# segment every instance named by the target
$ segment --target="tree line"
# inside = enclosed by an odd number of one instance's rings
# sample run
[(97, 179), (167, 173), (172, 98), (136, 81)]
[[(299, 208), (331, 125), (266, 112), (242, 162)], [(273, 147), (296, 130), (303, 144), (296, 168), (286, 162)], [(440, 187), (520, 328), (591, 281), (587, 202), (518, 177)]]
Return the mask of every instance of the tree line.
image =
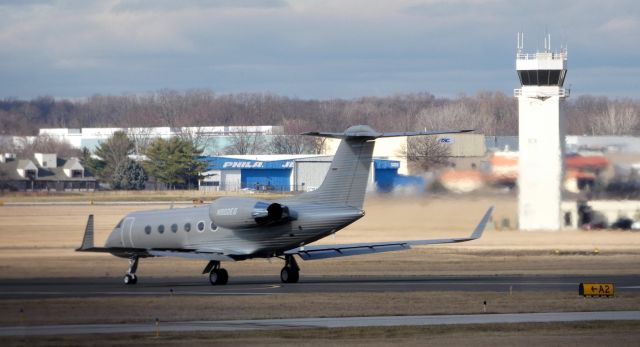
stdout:
[(109, 183), (112, 189), (135, 190), (145, 189), (149, 176), (153, 177), (155, 182), (164, 183), (169, 189), (197, 187), (199, 177), (206, 169), (206, 164), (198, 158), (203, 150), (195, 146), (192, 141), (179, 137), (173, 137), (169, 139), (157, 138), (151, 141), (149, 146), (143, 151), (148, 160), (138, 161), (131, 159), (135, 147), (134, 142), (125, 132), (118, 131), (105, 141), (100, 143), (93, 154), (86, 147), (82, 151), (82, 163), (99, 179), (104, 182)]
[[(518, 135), (517, 101), (513, 96), (500, 92), (480, 92), (473, 96), (462, 95), (452, 98), (437, 97), (427, 92), (379, 97), (365, 97), (354, 99), (313, 100), (285, 97), (267, 93), (218, 94), (210, 90), (196, 90), (180, 91), (164, 89), (150, 94), (113, 96), (97, 95), (80, 100), (58, 99), (45, 96), (28, 100), (0, 99), (0, 135), (36, 135), (39, 128), (124, 127), (140, 127), (167, 126), (172, 127), (230, 125), (282, 125), (286, 136), (312, 130), (341, 131), (352, 125), (366, 124), (383, 131), (405, 131), (418, 129), (471, 128), (487, 135)], [(566, 99), (567, 134), (580, 135), (640, 135), (640, 101), (635, 99), (614, 99), (606, 97), (585, 95)], [(282, 140), (281, 146), (297, 146)]]

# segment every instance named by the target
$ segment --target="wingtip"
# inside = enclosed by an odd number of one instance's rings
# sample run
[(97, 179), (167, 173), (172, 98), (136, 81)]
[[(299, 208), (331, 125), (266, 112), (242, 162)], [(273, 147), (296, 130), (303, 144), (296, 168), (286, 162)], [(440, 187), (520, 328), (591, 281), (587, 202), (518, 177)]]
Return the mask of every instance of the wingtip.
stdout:
[(493, 212), (494, 206), (490, 206), (477, 226), (470, 237), (470, 239), (477, 239), (481, 237), (485, 229), (487, 224), (491, 217)]
[(85, 230), (82, 243), (80, 247), (75, 250), (78, 251), (84, 251), (90, 249), (94, 247), (94, 215), (90, 214), (88, 217), (87, 223), (85, 227)]

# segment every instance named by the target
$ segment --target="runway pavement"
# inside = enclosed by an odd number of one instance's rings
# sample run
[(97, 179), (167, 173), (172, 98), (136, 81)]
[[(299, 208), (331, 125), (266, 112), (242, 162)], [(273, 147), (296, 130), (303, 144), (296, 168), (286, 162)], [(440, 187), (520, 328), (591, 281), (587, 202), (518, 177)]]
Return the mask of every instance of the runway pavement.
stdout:
[(0, 299), (30, 299), (37, 298), (127, 296), (147, 295), (151, 296), (170, 295), (210, 295), (217, 296), (240, 295), (260, 295), (310, 293), (373, 292), (454, 291), (490, 291), (494, 292), (521, 291), (572, 291), (577, 292), (579, 283), (584, 282), (614, 283), (617, 292), (640, 291), (640, 275), (616, 275), (612, 276), (454, 276), (400, 277), (381, 276), (377, 277), (302, 277), (299, 284), (282, 284), (276, 276), (248, 277), (237, 276), (231, 278), (229, 284), (224, 286), (210, 286), (207, 276), (176, 278), (140, 278), (137, 285), (124, 285), (119, 277), (102, 278), (5, 279), (0, 281)]
[(96, 324), (0, 327), (0, 336), (6, 337), (11, 336), (79, 335), (88, 334), (137, 333), (153, 333), (158, 329), (164, 332), (225, 331), (308, 328), (345, 328), (349, 327), (400, 326), (451, 325), (470, 324), (556, 322), (640, 320), (640, 311), (603, 311), (599, 312), (524, 313), (512, 314), (446, 315), (412, 316), (341, 317), (335, 318), (314, 318), (214, 321), (159, 322), (157, 328), (155, 322), (126, 324)]

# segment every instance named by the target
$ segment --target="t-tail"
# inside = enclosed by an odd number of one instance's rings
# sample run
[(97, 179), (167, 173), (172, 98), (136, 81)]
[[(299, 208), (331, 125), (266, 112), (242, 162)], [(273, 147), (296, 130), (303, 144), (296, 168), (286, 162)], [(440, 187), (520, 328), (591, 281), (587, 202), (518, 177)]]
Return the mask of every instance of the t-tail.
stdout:
[(365, 125), (356, 125), (341, 133), (325, 132), (309, 132), (302, 135), (316, 136), (342, 139), (328, 172), (321, 186), (315, 190), (286, 200), (300, 202), (308, 202), (322, 204), (329, 204), (354, 207), (362, 209), (366, 190), (375, 142), (376, 138), (389, 137), (448, 134), (469, 132), (473, 130), (438, 131), (422, 132), (403, 132), (381, 133)]

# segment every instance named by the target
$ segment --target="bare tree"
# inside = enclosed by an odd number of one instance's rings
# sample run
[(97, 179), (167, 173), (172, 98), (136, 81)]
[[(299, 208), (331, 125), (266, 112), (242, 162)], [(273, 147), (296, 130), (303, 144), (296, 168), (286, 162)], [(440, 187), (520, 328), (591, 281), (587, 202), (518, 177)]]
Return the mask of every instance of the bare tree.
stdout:
[(178, 126), (180, 117), (185, 109), (185, 98), (182, 94), (175, 90), (163, 89), (156, 94), (156, 103), (158, 107), (159, 113), (163, 121), (165, 126), (174, 127)]
[(144, 153), (147, 149), (154, 139), (151, 128), (138, 127), (134, 128), (126, 128), (126, 134), (133, 144), (134, 148), (133, 150), (136, 155), (140, 155)]
[(284, 120), (282, 128), (282, 133), (274, 135), (269, 145), (271, 153), (278, 154), (302, 154), (317, 153), (317, 147), (316, 138), (299, 134), (310, 130), (310, 127), (309, 123), (301, 120)]
[[(518, 128), (517, 99), (501, 92), (482, 91), (473, 96), (460, 95), (454, 98), (437, 98), (428, 92), (377, 97), (365, 97), (348, 100), (342, 99), (314, 100), (283, 97), (268, 93), (245, 93), (218, 95), (207, 89), (182, 91), (163, 89), (146, 95), (127, 95), (115, 96), (95, 95), (83, 100), (70, 100), (40, 97), (29, 100), (0, 99), (0, 134), (25, 136), (37, 134), (38, 128), (51, 127), (138, 127), (169, 126), (173, 128), (192, 126), (235, 125), (283, 125), (287, 122), (300, 121), (309, 126), (309, 130), (341, 131), (350, 125), (367, 124), (381, 131), (404, 131), (425, 128), (473, 128), (487, 135), (516, 135)], [(639, 134), (640, 130), (634, 120), (640, 113), (640, 102), (636, 99), (612, 99), (588, 95), (568, 99), (564, 102), (567, 118), (567, 133), (580, 135), (589, 134)]]
[(214, 134), (208, 131), (206, 127), (184, 127), (175, 130), (180, 130), (177, 134), (179, 137), (190, 142), (195, 148), (205, 152), (209, 149), (215, 147), (216, 141)]
[(235, 154), (239, 155), (256, 154), (264, 153), (265, 145), (266, 141), (261, 133), (248, 131), (246, 128), (232, 133), (230, 139), (231, 143), (224, 150), (225, 154)]
[(576, 98), (571, 98), (565, 101), (563, 104), (566, 116), (567, 133), (569, 134), (586, 135), (593, 134), (593, 125), (597, 118), (602, 117), (607, 111), (609, 100), (605, 97), (597, 97), (588, 95), (584, 95)]
[(25, 139), (22, 146), (15, 148), (15, 152), (22, 157), (29, 157), (36, 153), (54, 153), (63, 158), (78, 157), (82, 156), (82, 151), (74, 147), (69, 143), (63, 140), (59, 140), (49, 136), (44, 135), (35, 137), (33, 141), (28, 141)]
[(592, 129), (591, 133), (595, 135), (633, 135), (637, 133), (639, 122), (639, 118), (638, 111), (632, 108), (632, 106), (625, 102), (610, 102), (605, 113), (602, 116), (595, 119), (592, 125)]
[(462, 101), (428, 109), (423, 109), (418, 115), (416, 125), (421, 129), (436, 129), (440, 130), (455, 129), (475, 129), (481, 132), (488, 133), (492, 133), (486, 130), (491, 129), (490, 121), (477, 113), (472, 112)]
[(411, 166), (419, 168), (424, 171), (430, 171), (448, 165), (449, 163), (448, 159), (450, 155), (449, 147), (446, 144), (439, 142), (438, 138), (431, 136), (420, 136), (418, 137), (409, 137), (406, 146), (402, 146), (399, 154), (406, 157)]

